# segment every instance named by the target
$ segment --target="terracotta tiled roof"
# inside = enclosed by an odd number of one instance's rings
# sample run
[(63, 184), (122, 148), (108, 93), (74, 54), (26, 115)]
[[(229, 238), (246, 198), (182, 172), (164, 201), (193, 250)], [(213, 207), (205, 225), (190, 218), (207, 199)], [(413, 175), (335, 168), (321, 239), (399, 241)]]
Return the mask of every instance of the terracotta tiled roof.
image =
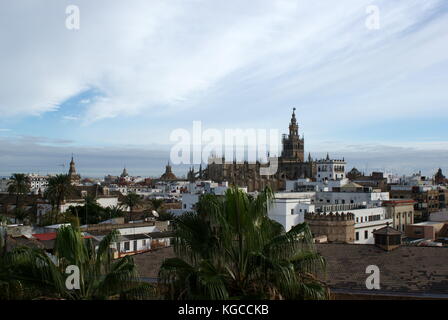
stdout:
[(373, 245), (333, 244), (316, 244), (316, 248), (327, 261), (327, 270), (326, 281), (332, 288), (355, 292), (360, 291), (368, 291), (365, 283), (369, 274), (366, 274), (366, 267), (370, 265), (377, 265), (380, 271), (380, 289), (378, 293), (396, 293), (430, 295), (448, 295), (448, 247), (424, 247), (402, 246), (392, 251), (387, 252)]
[(382, 235), (400, 235), (403, 234), (399, 231), (395, 229), (388, 226), (387, 226), (373, 232), (373, 234)]
[(172, 258), (176, 257), (171, 246), (166, 248), (163, 248), (145, 253), (134, 255), (133, 259), (137, 266), (139, 274), (142, 277), (153, 278), (157, 278), (160, 267), (165, 259)]

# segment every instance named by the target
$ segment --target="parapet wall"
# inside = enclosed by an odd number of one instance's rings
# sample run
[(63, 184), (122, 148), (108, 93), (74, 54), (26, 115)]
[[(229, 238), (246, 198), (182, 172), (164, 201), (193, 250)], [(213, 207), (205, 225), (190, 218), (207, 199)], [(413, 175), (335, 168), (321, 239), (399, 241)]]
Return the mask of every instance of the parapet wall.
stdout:
[(332, 212), (328, 213), (306, 213), (305, 215), (305, 220), (318, 221), (355, 221), (355, 215), (352, 213), (335, 213)]
[(305, 216), (305, 220), (309, 225), (314, 237), (321, 236), (327, 236), (328, 242), (353, 243), (355, 234), (355, 217), (353, 213), (331, 213), (326, 214), (322, 213), (307, 213)]

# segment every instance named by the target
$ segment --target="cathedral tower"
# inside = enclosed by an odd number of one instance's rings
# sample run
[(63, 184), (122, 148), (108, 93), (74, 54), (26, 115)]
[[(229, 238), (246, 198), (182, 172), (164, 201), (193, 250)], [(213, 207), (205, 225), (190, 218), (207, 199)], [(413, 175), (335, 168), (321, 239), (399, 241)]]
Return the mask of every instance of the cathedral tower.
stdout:
[(289, 127), (289, 135), (283, 135), (282, 143), (283, 145), (282, 158), (287, 159), (291, 159), (302, 162), (304, 161), (304, 138), (300, 138), (299, 131), (299, 127), (296, 118), (295, 112), (296, 108), (293, 108), (293, 111)]

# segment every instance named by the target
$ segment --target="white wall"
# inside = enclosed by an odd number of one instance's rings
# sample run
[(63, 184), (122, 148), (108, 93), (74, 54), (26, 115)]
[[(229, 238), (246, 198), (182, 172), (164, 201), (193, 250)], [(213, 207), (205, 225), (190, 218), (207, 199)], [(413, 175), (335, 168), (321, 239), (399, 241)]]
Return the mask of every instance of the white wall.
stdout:
[(294, 193), (276, 193), (274, 201), (271, 208), (268, 211), (268, 217), (273, 220), (283, 225), (286, 231), (289, 231), (292, 227), (296, 225), (304, 222), (304, 217), (306, 212), (314, 212), (315, 208), (311, 201), (315, 193), (313, 192), (299, 192)]
[(438, 211), (440, 212), (435, 212), (430, 214), (429, 220), (431, 221), (438, 222), (448, 222), (448, 211)]
[(321, 205), (330, 204), (352, 204), (350, 203), (366, 204), (374, 202), (384, 201), (389, 200), (389, 192), (316, 192), (316, 204), (323, 204)]
[(200, 194), (193, 194), (186, 193), (182, 194), (182, 207), (181, 209), (183, 212), (194, 211), (194, 206), (198, 203)]
[(140, 227), (134, 227), (124, 228), (118, 229), (121, 235), (125, 236), (127, 235), (131, 235), (149, 233), (156, 232), (160, 232), (160, 231), (157, 227), (153, 226), (144, 226)]
[[(144, 239), (140, 239), (124, 241), (124, 240), (119, 242), (119, 252), (122, 253), (131, 253), (135, 251), (144, 251), (152, 249), (151, 248), (151, 238), (146, 238)], [(112, 243), (111, 248), (118, 250), (117, 245), (117, 243)], [(137, 244), (137, 249), (135, 250), (134, 247), (134, 242), (138, 243)], [(129, 248), (125, 250), (126, 243), (129, 243)]]
[(101, 198), (103, 197), (98, 197), (96, 200), (98, 204), (99, 205), (104, 208), (117, 206), (118, 204), (118, 197), (107, 197)]

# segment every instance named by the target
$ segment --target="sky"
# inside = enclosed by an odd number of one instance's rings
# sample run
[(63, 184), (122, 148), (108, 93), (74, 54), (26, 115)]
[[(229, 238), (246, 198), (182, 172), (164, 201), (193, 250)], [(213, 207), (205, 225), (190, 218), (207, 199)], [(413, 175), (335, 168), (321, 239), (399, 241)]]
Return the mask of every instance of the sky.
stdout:
[[(305, 135), (305, 148), (315, 159), (326, 155), (347, 160), (349, 169), (354, 166), (363, 171), (382, 170), (399, 174), (408, 174), (419, 171), (430, 176), (439, 167), (448, 172), (448, 2), (444, 0), (345, 0), (337, 1), (251, 0), (247, 1), (157, 0), (134, 0), (130, 2), (115, 0), (46, 0), (44, 5), (37, 0), (0, 1), (0, 177), (16, 172), (54, 173), (67, 171), (72, 152), (80, 175), (101, 176), (120, 173), (124, 166), (133, 175), (157, 176), (162, 173), (174, 142), (170, 140), (171, 133), (179, 127), (191, 132), (193, 121), (201, 121), (203, 128), (222, 130), (239, 128), (274, 129), (286, 134), (294, 106), (301, 133)], [(73, 12), (66, 9), (75, 4), (79, 10), (79, 28), (66, 28), (73, 20)], [(173, 166), (174, 172), (182, 176), (187, 166)]]

